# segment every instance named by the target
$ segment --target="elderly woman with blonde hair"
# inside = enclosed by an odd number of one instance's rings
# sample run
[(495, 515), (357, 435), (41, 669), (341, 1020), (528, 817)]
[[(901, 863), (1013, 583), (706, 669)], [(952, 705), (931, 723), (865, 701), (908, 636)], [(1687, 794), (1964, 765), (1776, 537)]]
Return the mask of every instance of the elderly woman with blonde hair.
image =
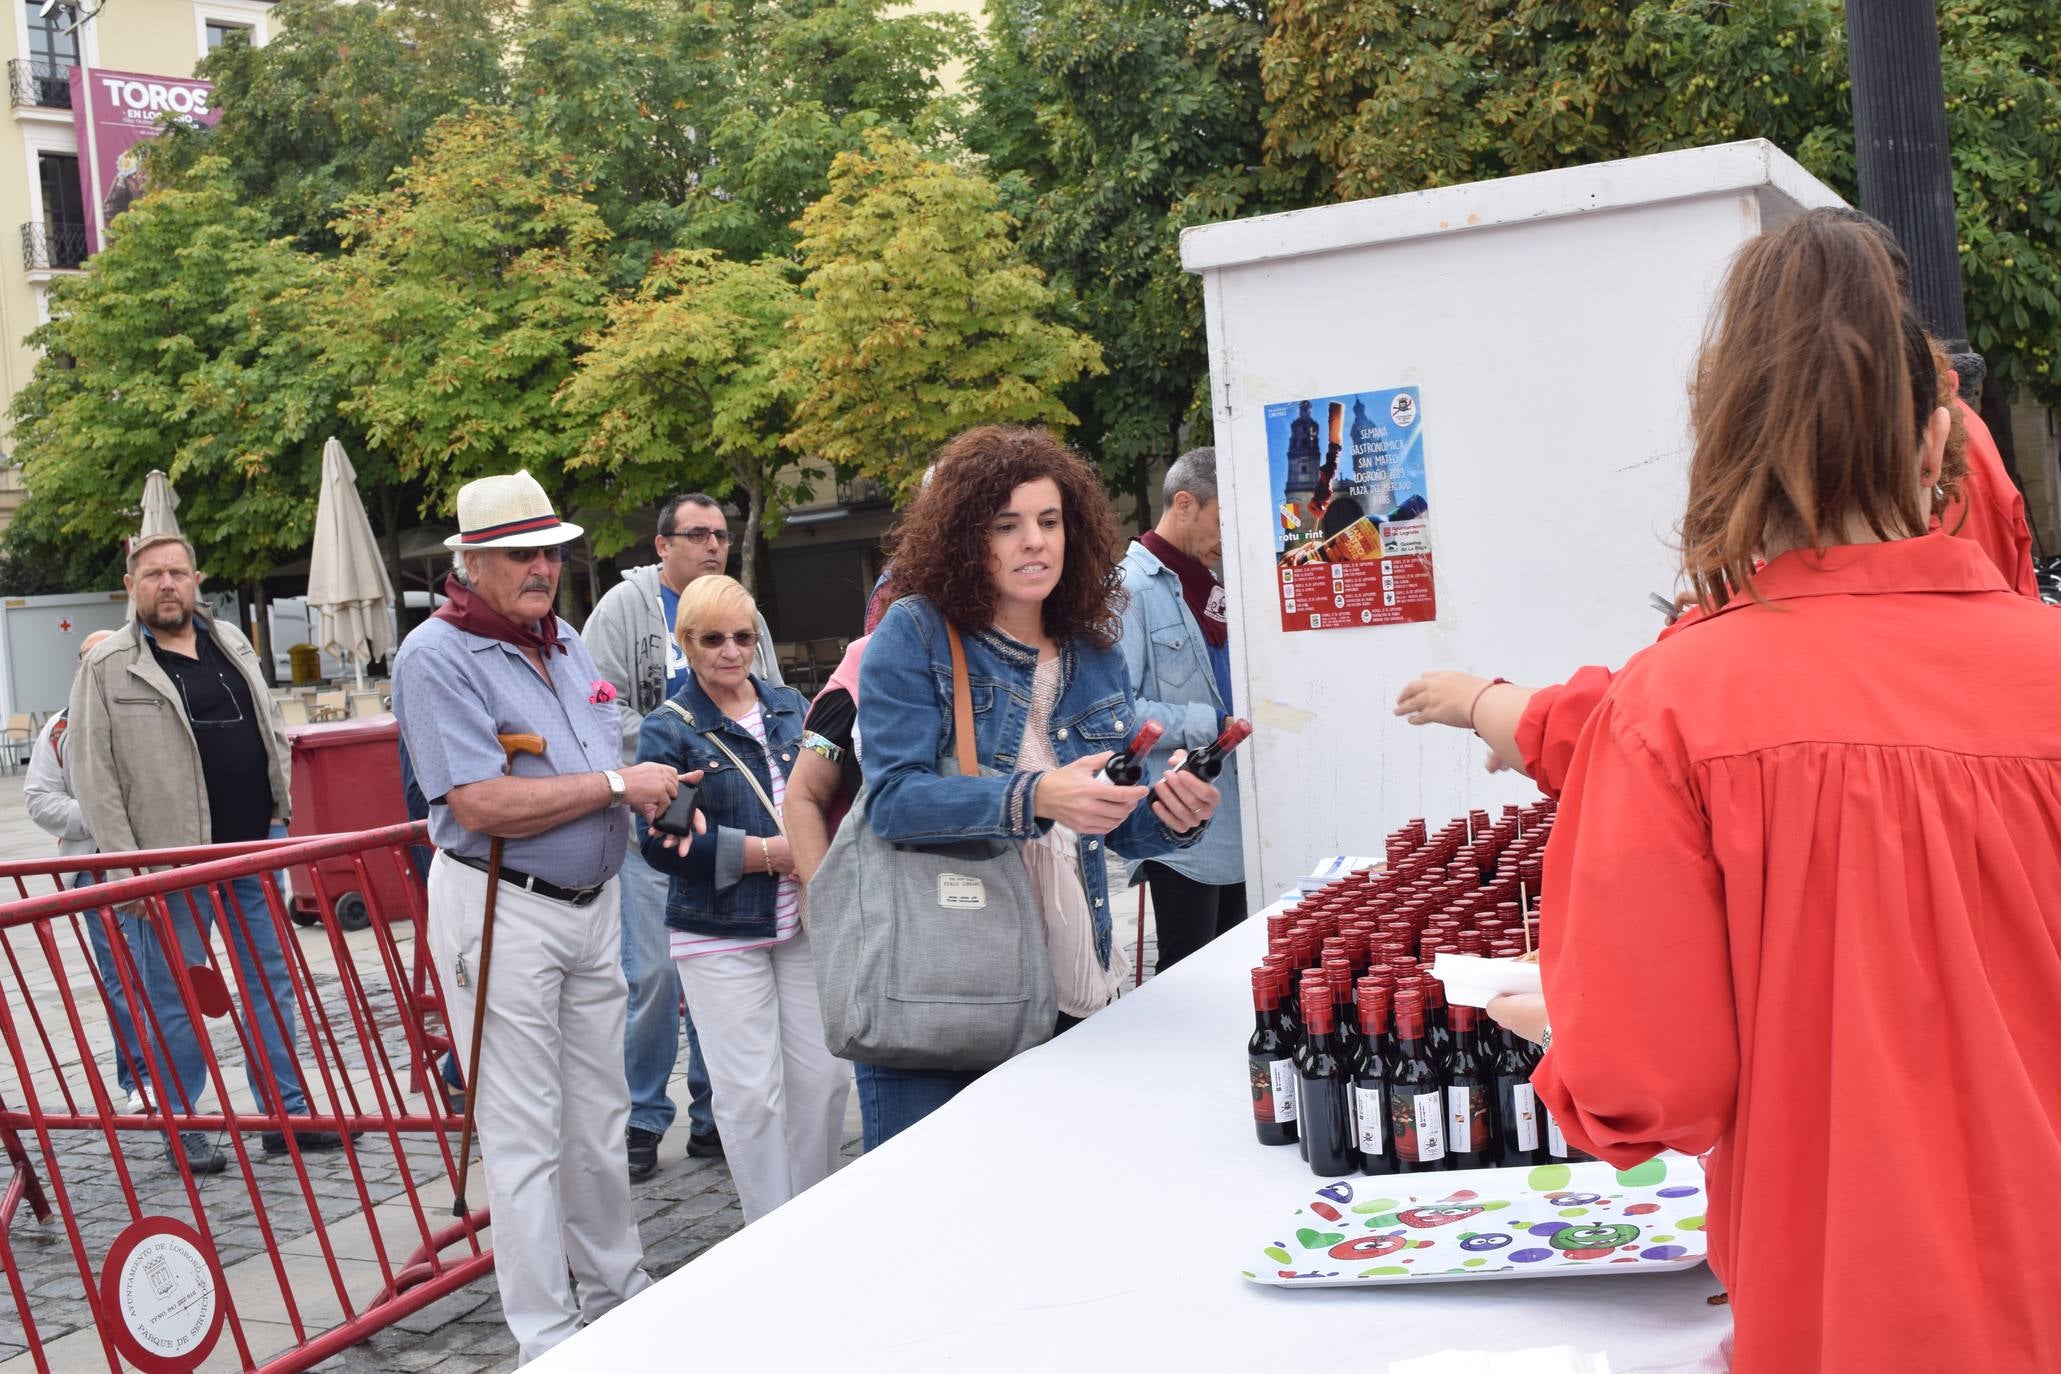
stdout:
[(684, 851), (677, 838), (639, 823), (645, 859), (670, 877), (666, 911), (672, 953), (701, 1042), (713, 1090), (713, 1109), (746, 1220), (753, 1221), (829, 1174), (837, 1162), (850, 1070), (826, 1050), (808, 941), (800, 921), (800, 884), (778, 814), (799, 749), (807, 702), (794, 689), (757, 680), (751, 672), (759, 622), (753, 598), (736, 580), (714, 574), (694, 580), (681, 594), (675, 632), (692, 671), (684, 683), (641, 727), (638, 759), (703, 770), (697, 804), (707, 833)]

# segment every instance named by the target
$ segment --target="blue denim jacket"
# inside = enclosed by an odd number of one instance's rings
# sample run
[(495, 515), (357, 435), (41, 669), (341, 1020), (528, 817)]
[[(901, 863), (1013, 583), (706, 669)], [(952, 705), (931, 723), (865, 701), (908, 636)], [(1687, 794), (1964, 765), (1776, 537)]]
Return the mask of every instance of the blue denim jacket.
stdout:
[[(668, 927), (703, 935), (748, 938), (770, 937), (776, 933), (777, 876), (744, 872), (745, 845), (754, 837), (774, 837), (780, 830), (751, 786), (724, 754), (707, 742), (716, 735), (754, 774), (769, 799), (773, 792), (764, 749), (750, 733), (720, 712), (691, 673), (673, 697), (692, 716), (692, 725), (664, 706), (646, 715), (640, 730), (636, 762), (657, 761), (682, 770), (705, 770), (696, 803), (707, 824), (707, 834), (697, 835), (684, 857), (662, 845), (641, 816), (636, 823), (641, 853), (652, 867), (670, 876), (665, 919)], [(768, 742), (784, 773), (791, 773), (806, 711), (806, 701), (797, 690), (753, 678)]]
[[(941, 776), (937, 766), (954, 752), (952, 658), (943, 616), (925, 597), (906, 597), (892, 605), (867, 644), (857, 698), (868, 820), (879, 837), (897, 843), (935, 843), (967, 838), (1033, 839), (1051, 826), (1033, 815), (1039, 773), (1017, 769), (1017, 758), (1031, 708), (1037, 651), (992, 628), (962, 635), (966, 653), (977, 761), (1000, 776)], [(1062, 765), (1084, 756), (1119, 749), (1136, 726), (1137, 709), (1126, 684), (1121, 653), (1075, 641), (1061, 647), (1061, 692), (1049, 723), (1052, 752)], [(1149, 796), (1117, 830), (1104, 837), (1080, 836), (1081, 875), (1093, 921), (1097, 957), (1108, 968), (1112, 938), (1103, 843), (1127, 858), (1145, 859), (1194, 844), (1210, 827), (1177, 836), (1153, 814)]]
[[(1215, 740), (1226, 712), (1203, 635), (1183, 596), (1180, 577), (1140, 542), (1131, 542), (1120, 569), (1128, 600), (1123, 616), (1122, 649), (1129, 686), (1138, 703), (1139, 719), (1157, 719), (1166, 728), (1154, 756), (1162, 766), (1174, 750), (1193, 750)], [(1216, 782), (1223, 795), (1207, 833), (1193, 848), (1160, 861), (1195, 882), (1221, 886), (1241, 882), (1244, 871), (1237, 779), (1239, 756), (1234, 752)], [(1137, 881), (1139, 861), (1129, 865), (1130, 880)]]

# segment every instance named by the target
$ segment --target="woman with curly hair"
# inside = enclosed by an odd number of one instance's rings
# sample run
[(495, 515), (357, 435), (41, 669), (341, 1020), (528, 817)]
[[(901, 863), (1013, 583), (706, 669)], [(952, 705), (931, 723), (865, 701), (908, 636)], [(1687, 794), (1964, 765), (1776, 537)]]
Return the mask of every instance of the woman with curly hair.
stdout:
[[(1136, 726), (1138, 714), (1118, 647), (1121, 541), (1109, 501), (1086, 463), (1043, 429), (985, 425), (955, 437), (939, 453), (933, 479), (899, 521), (892, 539), (895, 599), (870, 639), (860, 674), (859, 725), (868, 822), (882, 839), (910, 845), (989, 837), (1019, 841), (1046, 920), (1062, 1028), (1113, 1001), (1122, 973), (1107, 896), (1105, 845), (1137, 860), (1183, 848), (1198, 840), (1220, 797), (1213, 786), (1171, 770), (1151, 788), (1114, 786), (1098, 774)], [(922, 1071), (858, 1064), (857, 1079), (869, 1150), (934, 1110), (976, 1077), (972, 1072)], [(950, 626), (963, 640), (980, 777), (940, 776), (936, 763), (953, 752), (953, 665)]]

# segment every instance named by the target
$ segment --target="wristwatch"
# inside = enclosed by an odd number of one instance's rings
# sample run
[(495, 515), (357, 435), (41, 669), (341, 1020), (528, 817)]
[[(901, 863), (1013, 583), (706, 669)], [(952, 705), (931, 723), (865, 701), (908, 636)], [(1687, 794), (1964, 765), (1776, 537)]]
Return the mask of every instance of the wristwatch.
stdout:
[(613, 769), (601, 770), (610, 790), (611, 804), (616, 805), (624, 804), (626, 798), (626, 784), (621, 774)]

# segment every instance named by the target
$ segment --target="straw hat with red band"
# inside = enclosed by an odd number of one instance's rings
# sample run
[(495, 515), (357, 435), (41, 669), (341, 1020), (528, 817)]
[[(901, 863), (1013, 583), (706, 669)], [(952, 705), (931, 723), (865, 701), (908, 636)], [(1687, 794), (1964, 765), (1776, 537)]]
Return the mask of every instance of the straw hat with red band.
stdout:
[(583, 527), (560, 520), (543, 488), (525, 469), (514, 474), (477, 479), (461, 487), (456, 501), (460, 533), (445, 540), (445, 546), (456, 550), (560, 545), (581, 537)]

